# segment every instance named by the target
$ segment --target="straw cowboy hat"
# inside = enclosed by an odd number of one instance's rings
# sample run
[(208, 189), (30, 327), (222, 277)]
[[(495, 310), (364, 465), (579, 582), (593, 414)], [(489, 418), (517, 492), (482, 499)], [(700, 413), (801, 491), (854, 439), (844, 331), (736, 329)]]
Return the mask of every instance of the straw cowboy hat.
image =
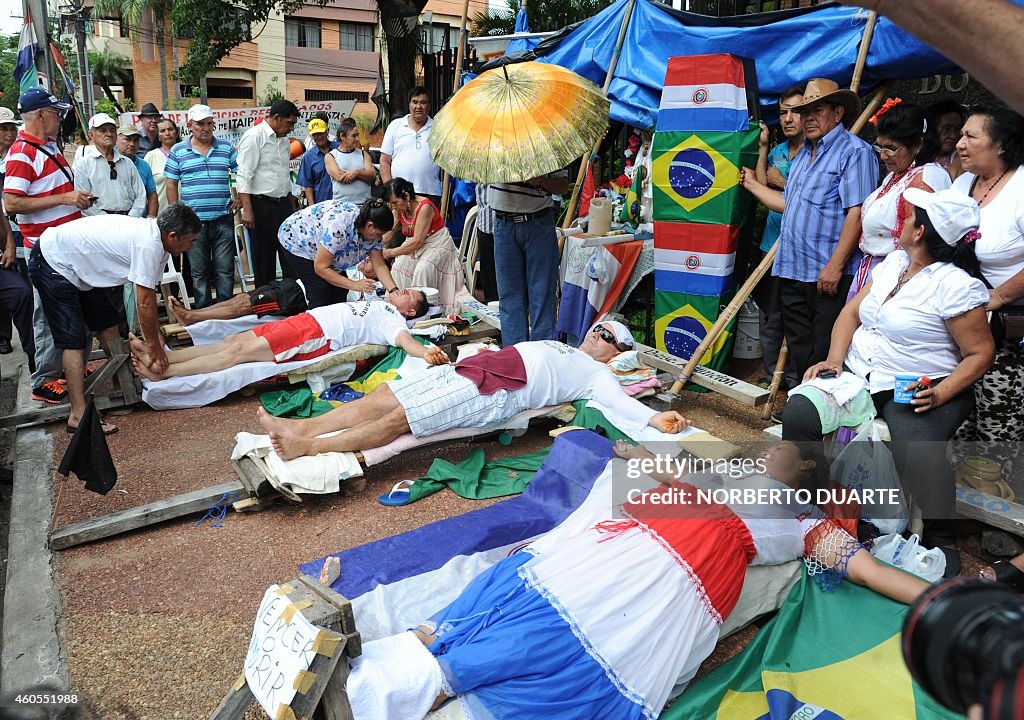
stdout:
[(827, 101), (844, 107), (845, 111), (842, 120), (843, 124), (848, 127), (854, 122), (861, 112), (861, 104), (858, 96), (855, 92), (839, 88), (838, 84), (834, 80), (819, 78), (813, 78), (807, 82), (802, 103), (793, 107), (798, 113), (807, 108), (811, 105), (820, 101)]

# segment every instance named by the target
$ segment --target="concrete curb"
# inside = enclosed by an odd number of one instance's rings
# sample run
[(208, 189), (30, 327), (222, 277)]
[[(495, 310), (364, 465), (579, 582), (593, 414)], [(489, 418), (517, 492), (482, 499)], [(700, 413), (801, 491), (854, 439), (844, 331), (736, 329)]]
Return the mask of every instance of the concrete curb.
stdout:
[[(45, 429), (36, 427), (17, 430), (14, 447), (14, 484), (12, 493), (6, 591), (4, 600), (3, 647), (0, 656), (0, 688), (4, 695), (44, 685), (63, 691), (70, 689), (67, 657), (60, 640), (58, 624), (62, 613), (61, 599), (56, 583), (54, 558), (47, 545), (47, 533), (52, 512), (54, 471), (53, 444), (51, 436)], [(29, 398), (31, 392), (28, 369), (22, 364), (19, 377), (18, 410), (31, 409), (35, 406)]]

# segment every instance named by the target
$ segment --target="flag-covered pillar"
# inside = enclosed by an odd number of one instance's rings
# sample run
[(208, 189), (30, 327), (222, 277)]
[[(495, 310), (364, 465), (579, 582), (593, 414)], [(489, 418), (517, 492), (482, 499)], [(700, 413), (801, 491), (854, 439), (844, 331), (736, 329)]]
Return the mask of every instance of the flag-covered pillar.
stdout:
[[(734, 272), (741, 227), (749, 213), (751, 198), (738, 186), (741, 167), (754, 167), (757, 160), (759, 126), (749, 118), (756, 111), (756, 84), (751, 64), (729, 54), (669, 58), (652, 150), (655, 282), (655, 331), (657, 348), (688, 360), (707, 335), (735, 289)], [(717, 337), (700, 362), (710, 368), (722, 369), (732, 345), (732, 334), (728, 329)], [(748, 89), (755, 98), (748, 103)]]
[(25, 19), (31, 18), (32, 25), (38, 46), (35, 62), (37, 72), (46, 79), (44, 85), (49, 89), (52, 89), (53, 76), (48, 48), (48, 16), (46, 0), (24, 0), (24, 15)]

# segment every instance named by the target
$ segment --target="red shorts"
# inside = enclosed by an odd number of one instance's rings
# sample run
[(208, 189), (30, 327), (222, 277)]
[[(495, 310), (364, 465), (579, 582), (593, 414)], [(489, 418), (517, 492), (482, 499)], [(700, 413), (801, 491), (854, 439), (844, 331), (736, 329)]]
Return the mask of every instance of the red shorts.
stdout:
[(319, 323), (308, 313), (302, 313), (286, 319), (264, 324), (253, 329), (254, 334), (267, 340), (274, 355), (275, 362), (298, 361), (316, 358), (326, 354), (330, 351), (330, 340), (326, 337)]

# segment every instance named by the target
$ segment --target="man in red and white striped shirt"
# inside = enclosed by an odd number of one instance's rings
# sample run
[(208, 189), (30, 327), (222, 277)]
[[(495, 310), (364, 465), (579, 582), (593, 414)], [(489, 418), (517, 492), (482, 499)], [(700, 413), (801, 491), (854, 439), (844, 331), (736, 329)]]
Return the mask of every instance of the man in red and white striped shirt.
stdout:
[[(26, 250), (30, 250), (44, 230), (82, 217), (81, 210), (89, 208), (96, 199), (88, 192), (75, 190), (71, 169), (54, 140), (59, 130), (62, 118), (70, 107), (43, 88), (32, 88), (21, 95), (18, 106), (25, 125), (7, 154), (4, 188), (4, 204), (7, 211), (16, 214)], [(58, 381), (62, 373), (60, 353), (55, 349), (36, 293), (33, 320), (36, 351), (36, 372), (32, 375), (33, 399), (57, 404), (66, 398), (66, 391)]]

